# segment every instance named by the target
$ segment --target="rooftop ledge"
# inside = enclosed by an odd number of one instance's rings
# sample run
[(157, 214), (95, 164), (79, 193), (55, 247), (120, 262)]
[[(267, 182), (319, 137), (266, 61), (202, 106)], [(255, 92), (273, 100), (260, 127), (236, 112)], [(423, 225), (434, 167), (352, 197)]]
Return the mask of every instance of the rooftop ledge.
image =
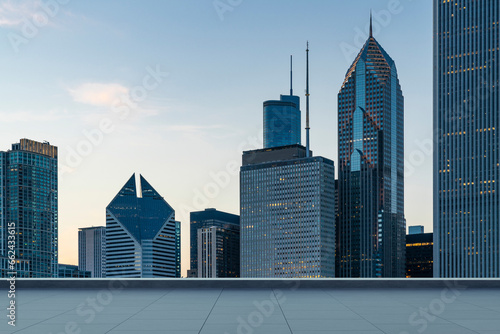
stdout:
[[(459, 285), (474, 289), (500, 289), (500, 278), (480, 278), (476, 279), (466, 278), (451, 278), (447, 279), (437, 278), (357, 278), (335, 278), (331, 279), (311, 278), (289, 278), (283, 279), (253, 278), (216, 278), (212, 279), (196, 278), (172, 278), (168, 279), (158, 278), (18, 278), (15, 283), (17, 289), (99, 289), (111, 287), (117, 282), (122, 286), (129, 289), (163, 289), (167, 288), (184, 289), (218, 289), (222, 288), (251, 289), (285, 289), (289, 288), (312, 289), (344, 289), (348, 288), (359, 289), (377, 289), (381, 288), (388, 289), (394, 288), (407, 289), (418, 289), (441, 288)], [(4, 289), (10, 286), (9, 278), (0, 280), (0, 288)]]

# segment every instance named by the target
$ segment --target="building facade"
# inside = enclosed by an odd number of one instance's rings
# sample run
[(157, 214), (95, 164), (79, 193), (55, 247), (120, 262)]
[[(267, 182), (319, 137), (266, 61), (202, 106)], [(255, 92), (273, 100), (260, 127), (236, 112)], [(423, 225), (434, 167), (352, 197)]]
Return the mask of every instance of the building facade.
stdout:
[(434, 273), (436, 277), (500, 277), (500, 196), (498, 187), (500, 170), (499, 101), (500, 97), (499, 84), (500, 71), (499, 42), (500, 5), (498, 1), (482, 0), (434, 1), (434, 189)]
[(78, 266), (75, 265), (59, 264), (58, 275), (59, 278), (89, 278), (93, 277), (91, 272), (90, 271), (80, 270)]
[(121, 277), (142, 278), (165, 277), (180, 277), (180, 223), (175, 220), (175, 212), (157, 191), (140, 175), (136, 185), (135, 173), (106, 208), (106, 278)]
[(78, 268), (81, 271), (90, 271), (92, 278), (101, 278), (106, 277), (106, 227), (102, 226), (96, 227), (80, 228), (78, 232), (78, 257), (79, 261)]
[(405, 277), (405, 238), (406, 232), (404, 210), (404, 100), (398, 77), (395, 63), (375, 39), (370, 30), (370, 36), (347, 72), (338, 96), (338, 157), (339, 165), (338, 188), (339, 196), (336, 250), (336, 273), (338, 277)]
[(241, 276), (256, 278), (286, 278), (335, 277), (335, 173), (333, 161), (322, 157), (306, 157), (306, 149), (300, 144), (275, 148), (243, 152), (243, 164), (240, 171), (241, 255)]
[(290, 95), (281, 95), (279, 100), (270, 100), (263, 103), (264, 140), (264, 148), (270, 148), (296, 144), (301, 144), (301, 130), (300, 126), (301, 122), (300, 99), (298, 96)]
[(203, 211), (190, 212), (190, 247), (191, 257), (190, 261), (191, 269), (189, 273), (190, 277), (240, 277), (240, 260), (239, 256), (240, 234), (240, 216), (220, 211), (210, 208)]
[(198, 248), (198, 260), (197, 277), (204, 278), (215, 278), (240, 277), (239, 259), (240, 253), (240, 233), (239, 226), (232, 226), (225, 228), (210, 226), (212, 227), (201, 228), (197, 230)]
[(408, 234), (410, 235), (415, 234), (419, 234), (424, 233), (424, 226), (420, 225), (415, 225), (413, 226), (409, 226), (408, 229)]
[[(5, 277), (10, 270), (8, 257), (10, 251), (15, 251), (16, 261), (13, 265), (18, 277), (29, 277), (38, 278), (58, 276), (58, 161), (57, 147), (53, 146), (46, 142), (42, 143), (27, 139), (21, 139), (19, 143), (13, 144), (11, 150), (0, 153), (0, 263), (2, 267), (1, 274)], [(15, 239), (9, 238), (13, 234)]]
[(425, 233), (411, 233), (406, 236), (406, 278), (416, 278), (433, 277), (433, 233)]

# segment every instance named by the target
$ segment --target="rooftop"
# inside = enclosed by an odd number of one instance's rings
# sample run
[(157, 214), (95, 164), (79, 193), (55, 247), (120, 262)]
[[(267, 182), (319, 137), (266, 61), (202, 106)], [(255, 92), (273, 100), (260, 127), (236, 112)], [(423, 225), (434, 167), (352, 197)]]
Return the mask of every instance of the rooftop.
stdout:
[[(317, 334), (334, 333), (430, 333), (499, 333), (500, 323), (500, 279), (471, 280), (467, 279), (448, 280), (432, 279), (299, 279), (270, 280), (266, 279), (129, 279), (117, 280), (95, 279), (18, 279), (16, 283), (16, 308), (17, 324), (15, 328), (8, 325), (5, 318), (0, 324), (0, 333), (182, 333), (221, 334), (230, 333)], [(2, 280), (0, 286), (4, 291), (8, 291), (8, 281)], [(7, 292), (1, 296), (4, 305), (8, 305)]]

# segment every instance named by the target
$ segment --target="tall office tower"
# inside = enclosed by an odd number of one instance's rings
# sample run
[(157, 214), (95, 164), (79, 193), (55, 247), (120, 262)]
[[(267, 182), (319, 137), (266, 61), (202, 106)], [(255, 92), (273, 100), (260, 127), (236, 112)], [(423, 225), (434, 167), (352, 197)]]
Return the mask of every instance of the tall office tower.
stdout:
[(280, 95), (280, 100), (270, 100), (263, 103), (264, 140), (264, 148), (269, 148), (297, 144), (301, 144), (301, 130), (300, 126), (301, 122), (300, 97), (293, 95), (292, 76), (292, 66), (290, 69), (290, 95)]
[(156, 277), (180, 277), (180, 223), (175, 220), (175, 212), (153, 187), (140, 175), (137, 183), (134, 173), (120, 191), (106, 208), (106, 278), (121, 277), (149, 278)]
[(306, 147), (296, 144), (243, 152), (243, 162), (240, 172), (241, 254), (241, 277), (278, 277), (282, 278), (335, 277), (335, 171), (333, 161), (322, 157), (312, 157), (309, 144), (309, 43), (306, 52)]
[[(18, 277), (58, 277), (58, 194), (57, 147), (53, 146), (46, 142), (42, 143), (22, 138), (19, 143), (13, 144), (11, 150), (4, 152), (0, 152), (0, 232), (2, 276), (6, 276), (10, 270), (8, 258), (10, 246), (14, 248), (16, 261), (15, 268)], [(10, 234), (9, 226), (15, 231), (15, 244), (9, 244), (6, 237)]]
[(78, 232), (78, 250), (79, 262), (78, 269), (81, 271), (87, 271), (91, 272), (91, 277), (100, 278), (105, 277), (106, 269), (105, 254), (106, 256), (106, 227), (102, 226), (97, 227), (80, 228)]
[(397, 74), (395, 63), (374, 38), (371, 27), (369, 38), (348, 70), (338, 96), (339, 206), (339, 218), (337, 228), (337, 244), (336, 261), (338, 277), (405, 277), (405, 238), (406, 232), (404, 210), (404, 101)]
[(335, 173), (333, 161), (322, 157), (306, 157), (306, 148), (297, 144), (289, 146), (243, 152), (243, 163), (240, 174), (241, 244), (241, 277), (273, 277), (280, 278), (335, 277)]
[(476, 0), (442, 1), (434, 0), (434, 199), (434, 277), (500, 277), (500, 196), (498, 187), (500, 170), (499, 166), (500, 156), (499, 115), (500, 40), (500, 2), (491, 0)]
[[(240, 234), (240, 220), (239, 216), (209, 208), (203, 211), (190, 212), (190, 251), (191, 256), (190, 263), (191, 267), (190, 274), (193, 277), (240, 277), (240, 260), (239, 256)], [(201, 257), (202, 261), (198, 261)]]
[[(427, 277), (433, 277), (433, 233), (424, 233), (423, 226), (414, 226), (410, 226), (410, 232), (406, 237), (406, 278)], [(415, 227), (415, 229), (411, 228)]]

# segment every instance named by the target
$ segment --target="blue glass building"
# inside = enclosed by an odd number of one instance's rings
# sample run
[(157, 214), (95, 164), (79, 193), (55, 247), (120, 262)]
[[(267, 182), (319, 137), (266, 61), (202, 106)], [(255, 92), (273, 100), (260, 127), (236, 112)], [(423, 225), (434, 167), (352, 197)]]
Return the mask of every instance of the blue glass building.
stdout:
[(500, 82), (500, 2), (496, 0), (476, 0), (442, 1), (434, 0), (434, 191), (434, 276), (474, 278), (485, 277), (500, 277), (500, 196), (498, 184), (500, 180), (500, 135)]
[(404, 101), (394, 62), (375, 39), (370, 32), (370, 36), (347, 72), (338, 96), (338, 141), (339, 163), (338, 190), (339, 197), (337, 229), (336, 274), (339, 277), (405, 277), (405, 237), (406, 233), (404, 211)]
[(291, 96), (281, 95), (280, 100), (275, 100), (265, 101), (263, 105), (264, 115), (264, 148), (270, 148), (301, 143), (301, 135), (300, 122), (301, 118), (300, 103), (300, 98), (297, 96)]
[(264, 144), (264, 148), (270, 148), (297, 144), (301, 144), (301, 122), (300, 97), (293, 95), (293, 91), (291, 87), (290, 91), (290, 95), (280, 95), (280, 100), (270, 100), (263, 103)]
[(53, 146), (48, 143), (42, 143), (27, 139), (21, 139), (19, 143), (13, 144), (11, 150), (6, 152), (0, 152), (0, 245), (1, 275), (6, 277), (8, 270), (8, 262), (7, 258), (9, 250), (8, 237), (8, 226), (14, 226), (16, 260), (15, 269), (18, 277), (33, 277), (37, 278), (58, 276), (58, 194), (57, 147)]
[(175, 213), (173, 209), (145, 179), (140, 175), (137, 186), (134, 174), (106, 208), (106, 277), (131, 277), (140, 278), (163, 277), (180, 277), (180, 222), (175, 221)]
[[(195, 277), (240, 277), (240, 216), (209, 208), (203, 211), (190, 212), (190, 276)], [(199, 260), (201, 257), (201, 264)]]

